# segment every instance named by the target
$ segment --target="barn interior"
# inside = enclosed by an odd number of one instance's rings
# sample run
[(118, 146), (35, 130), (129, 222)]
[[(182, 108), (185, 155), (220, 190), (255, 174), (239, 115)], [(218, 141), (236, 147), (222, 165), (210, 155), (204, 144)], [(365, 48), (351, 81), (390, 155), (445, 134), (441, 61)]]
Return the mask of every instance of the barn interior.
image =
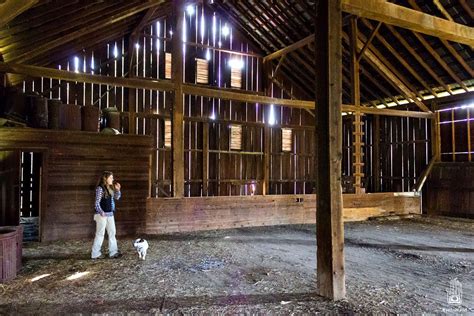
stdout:
[[(0, 0), (0, 311), (5, 314), (94, 313), (226, 313), (230, 314), (377, 313), (474, 313), (474, 57), (474, 2), (470, 0), (242, 0), (130, 0), (126, 1)], [(111, 170), (122, 187), (115, 217), (121, 259), (91, 260), (90, 250), (95, 233), (94, 196), (98, 179), (104, 170)], [(139, 260), (131, 241), (143, 237), (151, 244), (146, 260)]]

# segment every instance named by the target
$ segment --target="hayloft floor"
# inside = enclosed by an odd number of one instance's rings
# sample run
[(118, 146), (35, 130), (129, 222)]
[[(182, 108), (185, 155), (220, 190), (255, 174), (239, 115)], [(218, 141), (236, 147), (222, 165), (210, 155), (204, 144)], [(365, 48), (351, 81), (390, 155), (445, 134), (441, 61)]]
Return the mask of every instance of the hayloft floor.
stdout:
[[(95, 261), (88, 259), (92, 240), (46, 243), (32, 243), (25, 245), (23, 270), (16, 279), (0, 286), (0, 314), (117, 313), (129, 312), (186, 314), (208, 312), (212, 313), (279, 314), (327, 312), (349, 313), (386, 312), (404, 313), (423, 312), (441, 313), (448, 312), (474, 313), (474, 221), (443, 218), (422, 218), (414, 219), (349, 223), (345, 226), (347, 299), (336, 304), (315, 295), (316, 240), (314, 227), (308, 225), (228, 230), (154, 237), (148, 237), (150, 248), (146, 261), (139, 261), (132, 248), (131, 240), (119, 240), (124, 257), (117, 259), (106, 259)], [(462, 283), (462, 305), (448, 304), (447, 298), (450, 282), (455, 277)]]

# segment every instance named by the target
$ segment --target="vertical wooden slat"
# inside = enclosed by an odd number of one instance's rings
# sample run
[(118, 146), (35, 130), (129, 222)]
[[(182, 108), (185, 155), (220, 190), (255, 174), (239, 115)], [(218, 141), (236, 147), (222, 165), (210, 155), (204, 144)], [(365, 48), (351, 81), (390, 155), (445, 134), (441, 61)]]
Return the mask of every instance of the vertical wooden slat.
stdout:
[(438, 107), (436, 103), (432, 103), (432, 109), (435, 113), (435, 117), (431, 120), (431, 150), (432, 156), (436, 157), (437, 161), (441, 161), (441, 136), (440, 134), (441, 128), (439, 124), (440, 122), (440, 112), (438, 111)]
[(317, 210), (316, 214), (317, 236), (317, 288), (320, 295), (336, 300), (345, 298), (344, 245), (344, 229), (342, 219), (341, 159), (342, 127), (341, 107), (342, 85), (342, 47), (341, 38), (342, 34), (341, 0), (336, 0), (319, 2), (315, 21), (316, 41), (319, 45), (316, 51), (316, 63), (318, 67), (316, 73), (316, 117), (317, 139), (316, 145), (317, 191)]
[[(136, 89), (128, 88), (128, 100), (129, 122), (129, 134), (136, 134)], [(128, 55), (129, 59), (128, 64), (129, 64), (128, 71), (128, 77), (132, 78), (134, 76), (133, 63), (135, 56), (135, 44), (136, 38), (130, 35), (128, 45)]]
[(202, 164), (202, 178), (203, 184), (202, 189), (203, 187), (202, 195), (204, 196), (208, 196), (209, 194), (208, 186), (209, 176), (209, 123), (207, 122), (203, 122), (203, 134), (202, 147), (203, 145), (202, 159), (203, 163)]
[(471, 162), (471, 149), (472, 151), (471, 144), (471, 133), (470, 124), (471, 126), (470, 117), (470, 108), (467, 108), (467, 137), (468, 155), (468, 161)]
[(456, 160), (456, 147), (455, 128), (455, 112), (453, 108), (451, 111), (451, 121), (452, 139), (452, 159), (454, 163)]
[[(263, 129), (263, 144), (264, 148), (263, 167), (263, 173), (262, 194), (265, 195), (270, 192), (270, 171), (271, 159), (270, 155), (271, 145), (270, 146), (271, 138), (271, 128), (266, 124)], [(263, 74), (262, 78), (263, 78), (264, 91), (267, 96), (271, 96), (271, 82), (268, 78), (271, 72), (270, 64), (264, 62), (262, 70)], [(267, 105), (265, 105), (261, 108), (263, 109), (262, 114), (266, 123), (268, 121), (268, 117), (269, 111), (266, 110), (270, 107)]]

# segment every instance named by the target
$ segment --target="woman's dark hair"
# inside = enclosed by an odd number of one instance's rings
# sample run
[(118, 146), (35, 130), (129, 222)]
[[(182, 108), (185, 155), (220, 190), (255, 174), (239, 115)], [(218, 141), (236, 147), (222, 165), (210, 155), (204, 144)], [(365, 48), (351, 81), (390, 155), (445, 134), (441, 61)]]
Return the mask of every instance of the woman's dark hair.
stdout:
[(107, 178), (108, 178), (113, 175), (113, 173), (109, 171), (104, 171), (97, 183), (97, 186), (102, 188), (106, 196), (108, 195), (112, 195), (113, 191), (113, 187), (108, 185), (107, 184)]

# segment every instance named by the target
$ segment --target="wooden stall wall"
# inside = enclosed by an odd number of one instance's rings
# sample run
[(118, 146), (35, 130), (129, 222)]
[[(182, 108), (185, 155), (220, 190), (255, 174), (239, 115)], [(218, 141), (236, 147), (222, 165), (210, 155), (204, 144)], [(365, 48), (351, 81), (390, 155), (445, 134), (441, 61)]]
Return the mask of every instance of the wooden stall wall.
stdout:
[[(127, 135), (105, 135), (99, 133), (29, 129), (3, 128), (0, 132), (0, 148), (15, 152), (22, 151), (41, 152), (45, 157), (43, 166), (40, 220), (40, 241), (45, 241), (84, 238), (92, 238), (95, 231), (95, 225), (93, 221), (95, 187), (98, 179), (104, 170), (114, 171), (115, 177), (122, 185), (122, 199), (117, 204), (116, 222), (118, 235), (134, 235), (138, 229), (144, 225), (146, 207), (145, 202), (149, 194), (149, 170), (152, 141), (151, 137)], [(9, 210), (13, 214), (19, 210)]]
[(428, 215), (438, 215), (459, 217), (474, 218), (474, 163), (468, 162), (443, 162), (435, 164), (427, 182), (426, 195), (426, 201), (424, 207)]
[(441, 158), (442, 162), (435, 164), (428, 179), (425, 192), (424, 205), (424, 210), (430, 215), (440, 215), (470, 218), (474, 218), (474, 165), (473, 161), (474, 135), (474, 125), (473, 110), (474, 106), (469, 98), (459, 100), (455, 100), (438, 105), (438, 109), (436, 112), (439, 122), (438, 127), (441, 139)]
[[(278, 195), (235, 197), (202, 197), (180, 198), (147, 199), (146, 234), (158, 234), (243, 227), (294, 224), (314, 224), (316, 217), (316, 195), (311, 193), (306, 195)], [(360, 221), (379, 216), (420, 214), (421, 198), (411, 193), (379, 193), (365, 195), (343, 194), (344, 212), (343, 216), (345, 221)]]

